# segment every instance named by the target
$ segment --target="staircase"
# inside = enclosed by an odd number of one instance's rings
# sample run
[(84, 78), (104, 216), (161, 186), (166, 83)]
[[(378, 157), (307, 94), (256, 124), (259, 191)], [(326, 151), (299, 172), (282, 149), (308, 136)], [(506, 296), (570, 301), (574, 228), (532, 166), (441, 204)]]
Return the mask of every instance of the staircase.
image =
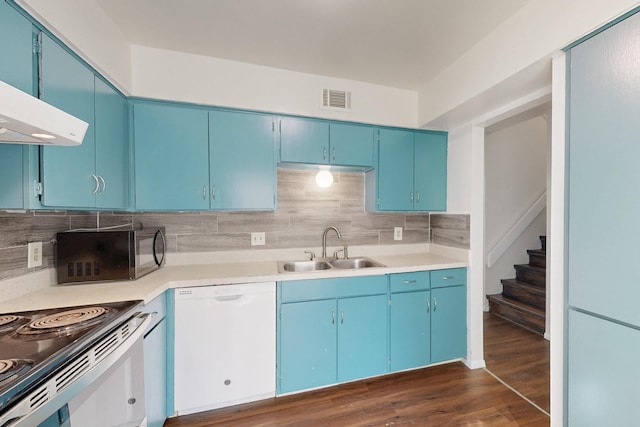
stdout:
[(516, 279), (502, 279), (503, 289), (502, 295), (488, 295), (490, 312), (541, 335), (545, 333), (546, 281), (546, 236), (540, 236), (541, 244), (541, 249), (528, 250), (529, 260), (528, 264), (515, 265)]

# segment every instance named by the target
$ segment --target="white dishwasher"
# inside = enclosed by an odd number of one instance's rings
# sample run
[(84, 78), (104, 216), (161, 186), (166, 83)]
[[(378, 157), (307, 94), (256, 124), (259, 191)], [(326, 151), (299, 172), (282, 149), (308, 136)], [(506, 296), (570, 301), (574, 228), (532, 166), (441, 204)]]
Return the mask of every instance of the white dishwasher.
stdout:
[(174, 400), (176, 415), (183, 415), (262, 399), (275, 396), (276, 372), (276, 298), (275, 282), (180, 288), (175, 289), (175, 309)]

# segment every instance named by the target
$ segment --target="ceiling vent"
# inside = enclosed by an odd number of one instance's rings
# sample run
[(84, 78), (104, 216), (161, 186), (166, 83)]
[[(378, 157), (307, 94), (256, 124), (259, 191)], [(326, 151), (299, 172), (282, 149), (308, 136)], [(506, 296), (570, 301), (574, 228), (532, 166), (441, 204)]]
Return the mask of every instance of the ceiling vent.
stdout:
[(328, 109), (334, 110), (345, 111), (351, 110), (351, 92), (343, 91), (341, 90), (323, 89), (322, 104), (323, 108)]

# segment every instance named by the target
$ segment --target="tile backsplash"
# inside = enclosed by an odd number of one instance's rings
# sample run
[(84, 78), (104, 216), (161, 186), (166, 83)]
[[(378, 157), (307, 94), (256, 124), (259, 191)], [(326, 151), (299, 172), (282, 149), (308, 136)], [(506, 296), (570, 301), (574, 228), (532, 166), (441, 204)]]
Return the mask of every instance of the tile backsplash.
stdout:
[[(27, 268), (27, 242), (43, 241), (43, 265), (37, 269), (53, 267), (53, 240), (56, 232), (79, 228), (102, 227), (124, 224), (151, 226), (162, 225), (166, 227), (168, 246), (168, 252), (208, 252), (250, 249), (250, 232), (266, 232), (266, 245), (253, 247), (254, 251), (266, 248), (311, 248), (320, 246), (322, 232), (329, 224), (340, 228), (342, 238), (339, 244), (331, 234), (329, 238), (330, 247), (335, 247), (345, 243), (349, 245), (385, 245), (429, 242), (461, 248), (469, 248), (469, 215), (437, 213), (371, 213), (364, 210), (364, 174), (349, 172), (334, 172), (334, 185), (326, 190), (315, 185), (315, 171), (278, 169), (278, 204), (276, 212), (194, 212), (148, 213), (58, 211), (6, 212), (0, 213), (0, 280), (24, 275), (34, 270)], [(403, 241), (393, 241), (393, 229), (396, 225), (403, 227)]]

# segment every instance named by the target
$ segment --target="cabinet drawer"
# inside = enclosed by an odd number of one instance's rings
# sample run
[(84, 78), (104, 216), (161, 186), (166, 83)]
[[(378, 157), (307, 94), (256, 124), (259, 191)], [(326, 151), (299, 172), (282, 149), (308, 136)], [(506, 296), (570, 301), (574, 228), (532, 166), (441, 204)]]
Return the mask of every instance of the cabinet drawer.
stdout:
[(387, 285), (386, 276), (366, 276), (362, 277), (305, 280), (280, 282), (280, 302), (284, 303), (289, 302), (315, 300), (333, 298), (337, 298), (366, 295), (384, 294), (387, 290)]
[(433, 270), (430, 272), (431, 288), (447, 287), (452, 286), (466, 285), (466, 280), (467, 272), (466, 268), (454, 268), (456, 269), (451, 269)]
[(391, 293), (400, 292), (422, 290), (428, 290), (430, 286), (430, 277), (428, 271), (424, 271), (420, 272), (416, 272), (395, 274), (390, 275), (390, 289)]

